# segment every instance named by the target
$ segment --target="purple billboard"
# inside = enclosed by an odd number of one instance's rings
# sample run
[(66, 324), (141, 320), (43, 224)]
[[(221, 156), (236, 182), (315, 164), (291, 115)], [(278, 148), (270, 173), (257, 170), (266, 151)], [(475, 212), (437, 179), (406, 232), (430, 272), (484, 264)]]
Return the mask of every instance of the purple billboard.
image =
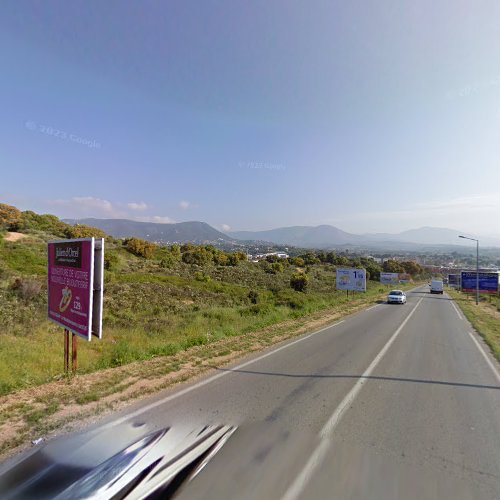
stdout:
[(61, 326), (86, 339), (91, 341), (92, 327), (94, 248), (94, 238), (48, 242), (48, 317)]

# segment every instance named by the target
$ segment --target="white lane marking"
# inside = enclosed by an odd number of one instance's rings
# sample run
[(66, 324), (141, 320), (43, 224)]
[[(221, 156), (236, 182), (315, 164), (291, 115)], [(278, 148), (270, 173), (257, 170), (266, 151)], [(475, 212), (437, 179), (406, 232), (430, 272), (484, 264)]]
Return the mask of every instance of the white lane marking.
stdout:
[(365, 311), (369, 311), (375, 308), (380, 306), (380, 304), (379, 304), (372, 306), (366, 309)]
[[(495, 376), (498, 382), (500, 382), (500, 375), (497, 369), (481, 345), (475, 337), (473, 332), (468, 330), (467, 332), (473, 341), (490, 368)], [(452, 300), (451, 304), (454, 308), (462, 321), (464, 318), (456, 306)]]
[(461, 316), (460, 312), (452, 300), (451, 302), (450, 302), (453, 307), (455, 310), (460, 320), (463, 320), (462, 315)]
[(468, 331), (468, 333), (471, 339), (472, 339), (489, 366), (494, 374), (498, 382), (500, 382), (500, 375), (496, 368), (484, 350), (471, 331)]
[(340, 321), (304, 336), (296, 340), (277, 348), (258, 357), (238, 365), (230, 370), (219, 373), (177, 392), (141, 408), (135, 411), (100, 427), (102, 430), (120, 424), (152, 409), (162, 405), (185, 394), (190, 392), (221, 378), (261, 360), (307, 339), (324, 331), (334, 327), (346, 321), (341, 319)]
[(367, 378), (373, 371), (421, 303), (424, 298), (420, 298), (416, 305), (394, 333), (356, 383), (345, 397), (325, 424), (320, 432), (321, 441), (312, 454), (305, 466), (282, 498), (282, 500), (294, 500), (300, 497), (304, 490), (315, 469), (319, 466), (327, 453), (331, 437), (336, 427), (339, 423), (343, 415), (352, 403), (365, 383)]

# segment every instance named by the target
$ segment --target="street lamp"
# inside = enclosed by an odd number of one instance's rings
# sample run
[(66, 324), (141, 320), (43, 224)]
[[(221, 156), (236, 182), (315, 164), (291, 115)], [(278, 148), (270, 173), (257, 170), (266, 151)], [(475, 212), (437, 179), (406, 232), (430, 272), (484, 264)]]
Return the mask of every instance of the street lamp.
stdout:
[(459, 238), (467, 239), (469, 240), (476, 241), (477, 250), (476, 255), (476, 305), (480, 304), (479, 303), (479, 240), (477, 239), (459, 235)]

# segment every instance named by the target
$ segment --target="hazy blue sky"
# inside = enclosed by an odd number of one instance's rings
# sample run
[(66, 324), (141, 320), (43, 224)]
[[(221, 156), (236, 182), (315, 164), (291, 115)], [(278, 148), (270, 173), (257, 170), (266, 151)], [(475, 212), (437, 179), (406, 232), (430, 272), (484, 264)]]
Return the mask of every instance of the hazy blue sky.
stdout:
[(455, 228), (472, 234), (500, 232), (500, 1), (488, 1), (275, 1), (271, 0), (127, 1), (2, 1), (0, 5), (0, 201), (64, 217), (119, 217), (163, 221), (203, 220), (220, 229), (267, 229), (280, 226), (332, 224), (351, 232), (392, 232), (426, 225)]

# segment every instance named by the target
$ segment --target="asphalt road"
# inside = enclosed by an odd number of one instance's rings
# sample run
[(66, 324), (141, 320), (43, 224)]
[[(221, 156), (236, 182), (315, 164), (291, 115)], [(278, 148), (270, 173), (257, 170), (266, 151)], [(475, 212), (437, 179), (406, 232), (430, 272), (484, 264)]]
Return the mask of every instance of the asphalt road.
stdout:
[(407, 305), (382, 304), (351, 316), (335, 325), (285, 344), (230, 368), (220, 369), (217, 375), (183, 387), (135, 409), (120, 418), (144, 422), (153, 427), (217, 424), (237, 424), (239, 428), (223, 448), (200, 474), (180, 492), (180, 498), (280, 498), (291, 500), (296, 498), (409, 499), (441, 498), (465, 499), (500, 498), (500, 379), (496, 362), (482, 352), (469, 324), (448, 297), (429, 294), (426, 287), (409, 293)]

